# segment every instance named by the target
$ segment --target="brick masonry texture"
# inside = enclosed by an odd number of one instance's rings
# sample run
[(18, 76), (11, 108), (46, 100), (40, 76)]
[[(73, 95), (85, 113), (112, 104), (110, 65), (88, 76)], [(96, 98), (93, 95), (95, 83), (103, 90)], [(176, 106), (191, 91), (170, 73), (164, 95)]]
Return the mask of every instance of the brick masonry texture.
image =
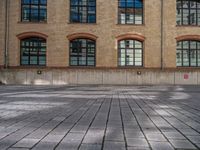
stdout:
[[(48, 19), (47, 23), (24, 23), (20, 22), (20, 18), (21, 14), (20, 10), (20, 0), (15, 0), (10, 2), (9, 11), (10, 15), (9, 26), (10, 30), (9, 35), (9, 66), (20, 66), (20, 52), (18, 35), (27, 32), (36, 32), (44, 34), (48, 36), (47, 41), (47, 67), (65, 67), (69, 66), (69, 41), (67, 36), (73, 34), (84, 33), (91, 34), (97, 37), (96, 44), (96, 54), (97, 58), (96, 63), (96, 67), (117, 67), (117, 36), (129, 34), (136, 34), (145, 37), (144, 44), (144, 68), (159, 68), (161, 65), (161, 34), (160, 30), (161, 26), (161, 2), (158, 0), (144, 0), (144, 25), (121, 25), (117, 24), (118, 16), (118, 0), (114, 0), (110, 1), (106, 0), (97, 0), (97, 20), (96, 24), (75, 24), (69, 23), (69, 0), (48, 0)], [(200, 32), (200, 28), (196, 27), (176, 27), (176, 0), (168, 0), (164, 2), (164, 13), (163, 17), (164, 21), (164, 68), (176, 68), (176, 38), (180, 36), (189, 35), (195, 36)], [(3, 65), (4, 45), (4, 36), (5, 0), (1, 0), (0, 3), (0, 55), (0, 65)]]

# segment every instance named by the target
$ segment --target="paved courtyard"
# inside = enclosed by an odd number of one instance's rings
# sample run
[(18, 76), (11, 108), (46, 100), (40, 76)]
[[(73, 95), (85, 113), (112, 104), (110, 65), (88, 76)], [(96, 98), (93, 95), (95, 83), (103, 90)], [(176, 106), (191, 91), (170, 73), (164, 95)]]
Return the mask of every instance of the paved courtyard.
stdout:
[(171, 150), (176, 149), (187, 150), (200, 149), (200, 86), (78, 86), (80, 87), (71, 86), (0, 86), (0, 150), (77, 150), (161, 150)]

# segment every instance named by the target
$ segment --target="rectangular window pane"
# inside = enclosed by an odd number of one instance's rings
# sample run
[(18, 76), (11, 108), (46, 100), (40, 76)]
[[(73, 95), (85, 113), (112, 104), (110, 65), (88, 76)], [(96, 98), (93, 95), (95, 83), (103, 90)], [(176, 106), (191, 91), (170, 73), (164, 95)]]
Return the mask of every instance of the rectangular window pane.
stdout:
[(37, 65), (37, 56), (31, 56), (30, 59), (30, 65)]
[(38, 6), (32, 6), (31, 9), (31, 20), (34, 21), (39, 21), (39, 10)]
[(183, 25), (188, 25), (189, 23), (189, 9), (183, 9), (183, 13), (182, 11), (183, 15)]
[(22, 8), (22, 20), (25, 21), (29, 21), (30, 20), (29, 16), (30, 16), (29, 6), (28, 5), (24, 5)]
[(135, 62), (135, 66), (142, 66), (142, 61), (137, 61), (139, 62)]
[(196, 51), (196, 50), (190, 50), (190, 60), (191, 66), (197, 66), (197, 61), (196, 54), (197, 56)]
[(39, 57), (39, 65), (45, 65), (46, 63), (46, 57)]

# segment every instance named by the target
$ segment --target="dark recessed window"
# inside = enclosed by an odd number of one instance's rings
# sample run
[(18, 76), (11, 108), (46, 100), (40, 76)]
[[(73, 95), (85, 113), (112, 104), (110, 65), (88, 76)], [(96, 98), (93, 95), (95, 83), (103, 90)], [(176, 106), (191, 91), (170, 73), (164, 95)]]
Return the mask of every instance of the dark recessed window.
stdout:
[(96, 0), (70, 0), (70, 22), (75, 23), (96, 23)]
[(118, 9), (119, 9), (118, 12), (118, 20), (119, 24), (143, 24), (143, 0), (119, 0)]
[(177, 0), (177, 20), (176, 18), (177, 25), (200, 25), (200, 0)]
[(22, 0), (21, 3), (21, 20), (24, 22), (45, 22), (47, 19), (47, 0)]
[(95, 66), (95, 52), (96, 46), (95, 41), (88, 39), (75, 39), (70, 42), (70, 65), (73, 66)]
[(177, 61), (177, 66), (180, 67), (200, 67), (200, 42), (198, 41), (179, 41), (181, 42), (177, 42), (177, 55), (176, 53)]
[(119, 66), (141, 66), (143, 65), (142, 61), (144, 60), (142, 60), (143, 54), (143, 46), (142, 42), (135, 40), (121, 40), (123, 41), (119, 41), (118, 46), (119, 47), (118, 50), (118, 62)]
[(28, 38), (21, 40), (21, 65), (37, 65), (42, 66), (46, 65), (46, 40), (41, 38), (35, 37), (30, 37), (32, 38)]

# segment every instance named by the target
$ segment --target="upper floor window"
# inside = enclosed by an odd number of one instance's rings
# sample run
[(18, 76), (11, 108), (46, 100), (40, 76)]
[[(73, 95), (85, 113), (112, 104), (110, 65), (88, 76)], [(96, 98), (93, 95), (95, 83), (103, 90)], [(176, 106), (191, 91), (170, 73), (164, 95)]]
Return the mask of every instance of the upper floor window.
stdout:
[(70, 0), (70, 22), (75, 23), (96, 23), (96, 0)]
[(21, 3), (21, 20), (24, 22), (45, 22), (47, 19), (47, 0), (22, 0)]
[(200, 43), (199, 41), (187, 40), (183, 40), (185, 41), (181, 41), (177, 42), (177, 66), (180, 67), (200, 67)]
[(177, 20), (176, 18), (177, 25), (200, 25), (200, 0), (177, 0)]
[(118, 9), (119, 9), (118, 12), (118, 20), (119, 24), (143, 24), (143, 0), (119, 0)]
[(70, 42), (70, 65), (73, 66), (95, 66), (95, 56), (96, 42), (94, 40), (86, 39), (75, 39)]
[(36, 37), (32, 37), (28, 38), (21, 40), (21, 65), (37, 65), (42, 66), (46, 65), (46, 40), (42, 38)]
[(135, 40), (128, 39), (130, 40), (125, 40), (119, 41), (118, 46), (119, 47), (118, 50), (118, 60), (119, 66), (139, 66), (141, 67), (143, 65), (142, 60), (143, 50), (143, 46), (142, 42)]

